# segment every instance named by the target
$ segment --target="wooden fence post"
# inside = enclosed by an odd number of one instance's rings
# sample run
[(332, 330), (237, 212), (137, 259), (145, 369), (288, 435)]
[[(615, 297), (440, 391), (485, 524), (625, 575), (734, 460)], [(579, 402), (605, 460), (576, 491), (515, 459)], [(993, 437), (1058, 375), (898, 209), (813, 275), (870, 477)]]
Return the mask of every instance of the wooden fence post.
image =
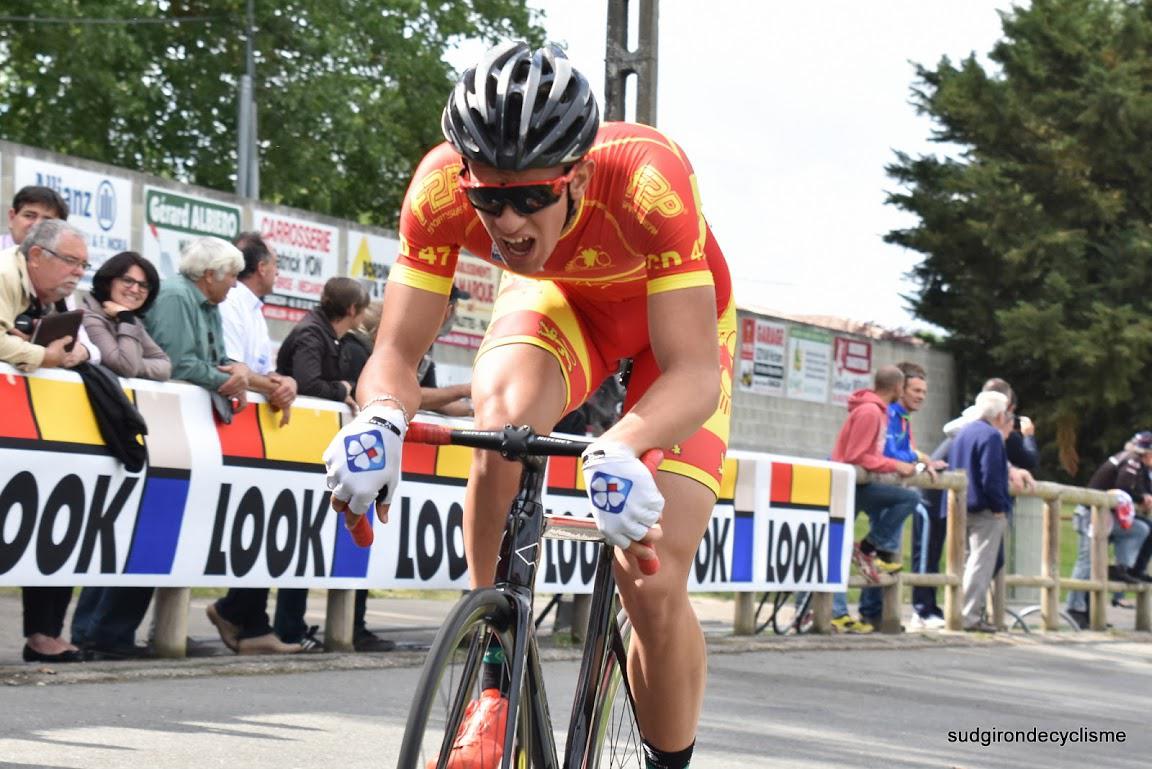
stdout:
[(962, 620), (961, 613), (963, 597), (962, 581), (967, 541), (966, 531), (967, 479), (958, 488), (948, 490), (948, 510), (946, 536), (947, 559), (946, 572), (950, 579), (955, 579), (955, 583), (947, 586), (945, 590), (945, 610), (946, 628), (951, 631), (958, 631), (962, 629)]
[(1107, 583), (1108, 559), (1108, 538), (1104, 533), (1109, 522), (1110, 510), (1100, 505), (1091, 505), (1091, 516), (1092, 535), (1091, 544), (1091, 579), (1100, 585), (1089, 592), (1090, 600), (1089, 610), (1090, 614), (1090, 626), (1092, 630), (1101, 631), (1106, 628), (1106, 612), (1108, 604), (1108, 587)]
[(814, 592), (812, 603), (813, 619), (812, 632), (818, 634), (829, 634), (832, 630), (831, 622), (832, 616), (832, 602), (833, 594), (829, 592)]
[(354, 649), (353, 628), (355, 597), (355, 590), (345, 589), (329, 589), (327, 595), (327, 611), (325, 621), (324, 647), (327, 651), (350, 652)]
[(1060, 566), (1060, 523), (1062, 511), (1062, 498), (1057, 496), (1045, 503), (1043, 516), (1041, 576), (1053, 580), (1053, 584), (1041, 588), (1041, 611), (1044, 630), (1055, 631), (1059, 626)]
[(154, 619), (155, 625), (154, 644), (156, 655), (162, 658), (184, 658), (187, 653), (187, 640), (188, 618), (191, 588), (181, 588), (161, 587), (156, 589), (154, 601)]
[(735, 594), (733, 629), (733, 635), (753, 635), (755, 631), (755, 619), (754, 614), (755, 594), (751, 592), (740, 592)]

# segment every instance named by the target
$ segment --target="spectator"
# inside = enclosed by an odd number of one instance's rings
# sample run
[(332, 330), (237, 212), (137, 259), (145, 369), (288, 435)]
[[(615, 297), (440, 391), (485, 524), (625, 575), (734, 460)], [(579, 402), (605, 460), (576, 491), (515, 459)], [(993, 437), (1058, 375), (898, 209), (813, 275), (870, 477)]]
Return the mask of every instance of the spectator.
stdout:
[[(285, 339), (277, 355), (277, 370), (286, 374), (296, 373), (299, 377), (301, 394), (349, 403), (355, 409), (353, 382), (360, 372), (347, 370), (342, 363), (344, 345), (361, 345), (359, 341), (340, 341), (350, 339), (352, 330), (362, 326), (369, 304), (369, 295), (361, 282), (347, 277), (337, 277), (327, 280), (322, 293), (320, 307), (303, 318)], [(274, 629), (284, 641), (300, 641), (307, 647), (315, 643), (313, 631), (304, 620), (308, 593), (307, 588), (288, 588), (278, 590)], [(386, 651), (394, 648), (394, 643), (380, 638), (366, 629), (365, 621), (367, 590), (357, 592), (354, 615), (354, 647), (359, 651)]]
[[(278, 257), (257, 232), (244, 232), (233, 243), (242, 255), (243, 265), (236, 282), (220, 306), (225, 348), (229, 358), (244, 363), (250, 371), (248, 387), (265, 395), (273, 409), (281, 411), (281, 426), (288, 422), (291, 405), (297, 394), (297, 384), (293, 378), (276, 373), (272, 367), (272, 345), (266, 321), (262, 312), (263, 298), (273, 290), (278, 272)], [(286, 639), (276, 633), (270, 624), (267, 612), (269, 588), (230, 588), (226, 595), (207, 608), (209, 618), (217, 628), (224, 643), (239, 654), (289, 654), (319, 650), (320, 644), (314, 637)]]
[(69, 213), (68, 206), (60, 195), (54, 190), (48, 187), (29, 185), (20, 189), (13, 198), (12, 206), (8, 213), (9, 232), (0, 241), (0, 253), (22, 243), (30, 230), (41, 221), (49, 219), (67, 220)]
[[(470, 384), (459, 384), (442, 387), (438, 385), (431, 347), (424, 355), (418, 367), (419, 383), (421, 387), (421, 409), (451, 416), (471, 416), (472, 412)], [(382, 299), (371, 304), (366, 312), (360, 330), (354, 329), (341, 340), (341, 367), (354, 386), (371, 352), (382, 311)], [(470, 298), (470, 294), (453, 285), (437, 337), (442, 336), (450, 332), (454, 324), (458, 300)]]
[[(159, 277), (153, 265), (135, 252), (122, 252), (107, 260), (95, 274), (90, 296), (85, 299), (85, 326), (94, 344), (99, 348), (104, 365), (120, 376), (145, 378), (163, 381), (170, 377), (171, 364), (167, 356), (144, 330), (141, 322), (159, 292)], [(80, 594), (71, 623), (72, 642), (80, 646), (88, 659), (130, 659), (148, 656), (148, 648), (135, 644), (135, 634), (146, 613), (154, 591), (152, 587), (84, 587)]]
[[(8, 216), (12, 237), (16, 245), (0, 252), (0, 360), (27, 371), (42, 367), (73, 367), (87, 360), (99, 361), (99, 354), (81, 327), (78, 339), (70, 353), (65, 349), (72, 341), (72, 337), (64, 337), (45, 346), (30, 344), (30, 327), (41, 317), (71, 309), (73, 292), (87, 265), (87, 247), (82, 233), (64, 222), (68, 209), (52, 191), (42, 194), (24, 188), (16, 196)], [(83, 659), (79, 649), (62, 638), (63, 623), (72, 592), (71, 587), (24, 587), (22, 592), (25, 644), (22, 655), (26, 662), (75, 662)]]
[(238, 275), (236, 283), (220, 306), (226, 353), (230, 359), (244, 363), (250, 370), (248, 388), (264, 395), (273, 409), (282, 412), (280, 425), (288, 424), (290, 416), (290, 407), (297, 394), (297, 384), (294, 378), (275, 373), (270, 334), (262, 311), (264, 297), (272, 292), (278, 272), (278, 256), (257, 232), (240, 233), (234, 243), (244, 257), (244, 267)]
[(141, 323), (158, 295), (160, 280), (155, 267), (136, 252), (120, 252), (105, 262), (93, 277), (91, 294), (84, 300), (85, 313), (84, 326), (94, 345), (100, 350), (102, 364), (120, 376), (166, 381), (170, 378), (172, 366), (167, 355), (148, 334)]
[(296, 378), (301, 392), (318, 397), (350, 403), (354, 408), (352, 384), (340, 365), (340, 340), (352, 329), (360, 326), (369, 302), (367, 291), (359, 281), (344, 276), (328, 279), (324, 287), (319, 308), (313, 309), (286, 337), (278, 353), (276, 365), (277, 371)]
[(171, 359), (173, 377), (199, 385), (232, 401), (234, 410), (239, 411), (247, 405), (246, 394), (250, 372), (247, 366), (227, 357), (223, 345), (222, 321), (218, 305), (225, 299), (244, 263), (243, 256), (231, 243), (215, 237), (203, 237), (191, 241), (182, 252), (178, 277), (163, 282), (154, 305), (145, 319), (146, 330)]
[(45, 346), (30, 343), (32, 328), (41, 317), (74, 309), (73, 293), (88, 266), (88, 251), (83, 233), (60, 219), (44, 219), (29, 230), (19, 245), (0, 253), (0, 360), (25, 371), (53, 367), (71, 368), (85, 361), (100, 362), (99, 353), (81, 326), (74, 346), (70, 336), (55, 341)]
[[(910, 361), (897, 364), (906, 377), (901, 397), (888, 407), (888, 429), (884, 452), (885, 456), (905, 462), (914, 463), (935, 480), (938, 471), (947, 466), (946, 461), (930, 457), (917, 450), (912, 436), (910, 416), (922, 407), (928, 393), (927, 373), (923, 367)], [(946, 521), (930, 513), (921, 494), (913, 522), (912, 549), (913, 571), (917, 573), (938, 573), (946, 531)], [(911, 620), (912, 627), (920, 629), (942, 629), (945, 625), (942, 612), (937, 608), (935, 612), (928, 610), (923, 613), (914, 610)], [(860, 612), (863, 616), (877, 614), (881, 605), (881, 591), (877, 588), (867, 588), (861, 593)]]
[[(861, 389), (852, 394), (848, 404), (849, 416), (841, 429), (832, 454), (833, 461), (857, 465), (872, 473), (895, 473), (906, 478), (916, 472), (914, 464), (884, 456), (883, 451), (887, 434), (887, 410), (903, 393), (904, 374), (898, 367), (889, 365), (877, 369), (873, 390)], [(920, 499), (915, 491), (900, 486), (870, 482), (856, 486), (856, 509), (864, 511), (870, 520), (870, 531), (862, 541), (854, 547), (853, 559), (865, 576), (875, 579), (878, 571), (893, 573), (903, 568), (899, 556), (903, 522), (915, 509)], [(848, 613), (846, 593), (834, 595), (832, 625), (837, 632), (860, 634), (872, 632), (880, 614), (861, 614), (860, 620), (853, 619)]]
[[(1127, 443), (1122, 451), (1112, 456), (1099, 466), (1088, 482), (1088, 488), (1103, 490), (1118, 490), (1127, 493), (1138, 507), (1145, 511), (1152, 509), (1152, 486), (1149, 479), (1149, 470), (1152, 466), (1152, 432), (1143, 431), (1135, 434)], [(1152, 528), (1146, 518), (1136, 517), (1128, 528), (1112, 525), (1108, 538), (1115, 546), (1116, 563), (1108, 568), (1108, 580), (1132, 583), (1150, 580), (1134, 568), (1140, 552), (1152, 535)], [(1091, 575), (1091, 544), (1094, 533), (1091, 524), (1091, 512), (1088, 506), (1078, 505), (1074, 515), (1074, 526), (1079, 535), (1078, 555), (1072, 574), (1073, 579), (1088, 579)], [(1069, 591), (1066, 610), (1082, 629), (1089, 627), (1088, 596), (1085, 591)]]
[(1012, 428), (1013, 420), (1008, 410), (1009, 400), (1003, 393), (985, 390), (976, 398), (974, 414), (977, 418), (957, 434), (949, 452), (949, 464), (953, 469), (966, 471), (968, 477), (967, 506), (967, 534), (968, 550), (963, 577), (962, 625), (965, 631), (996, 632), (997, 627), (983, 618), (987, 591), (994, 573), (997, 552), (1007, 525), (1007, 517), (1011, 508), (1005, 440)]

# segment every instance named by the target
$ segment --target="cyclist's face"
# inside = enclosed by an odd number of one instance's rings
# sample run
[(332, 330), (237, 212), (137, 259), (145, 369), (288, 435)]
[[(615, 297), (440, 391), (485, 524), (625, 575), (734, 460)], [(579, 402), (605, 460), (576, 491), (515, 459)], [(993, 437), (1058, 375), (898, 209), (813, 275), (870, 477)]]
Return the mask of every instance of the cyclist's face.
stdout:
[[(586, 160), (580, 162), (573, 170), (572, 180), (566, 184), (557, 202), (530, 214), (521, 213), (512, 205), (505, 205), (497, 215), (476, 209), (478, 215), (493, 241), (496, 254), (513, 272), (529, 275), (541, 270), (562, 236), (570, 200), (577, 203), (584, 194), (593, 170), (593, 162)], [(559, 166), (515, 172), (497, 170), (491, 167), (472, 163), (467, 172), (479, 183), (490, 185), (552, 180), (565, 175), (565, 167)]]

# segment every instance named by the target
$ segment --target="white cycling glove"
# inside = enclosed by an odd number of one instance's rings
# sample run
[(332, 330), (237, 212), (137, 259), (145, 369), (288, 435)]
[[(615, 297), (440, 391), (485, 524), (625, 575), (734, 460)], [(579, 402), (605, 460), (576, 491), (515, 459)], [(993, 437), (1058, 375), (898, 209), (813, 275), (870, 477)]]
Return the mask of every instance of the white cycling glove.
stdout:
[(596, 441), (583, 452), (583, 472), (588, 495), (593, 507), (593, 512), (598, 528), (608, 543), (623, 549), (643, 538), (660, 519), (665, 501), (657, 488), (651, 471), (637, 458), (632, 450), (620, 443)]
[(361, 515), (371, 510), (374, 502), (390, 503), (400, 479), (402, 445), (406, 426), (402, 410), (373, 404), (340, 430), (324, 452), (323, 459), (327, 469), (326, 483), (335, 499), (347, 502), (351, 512)]

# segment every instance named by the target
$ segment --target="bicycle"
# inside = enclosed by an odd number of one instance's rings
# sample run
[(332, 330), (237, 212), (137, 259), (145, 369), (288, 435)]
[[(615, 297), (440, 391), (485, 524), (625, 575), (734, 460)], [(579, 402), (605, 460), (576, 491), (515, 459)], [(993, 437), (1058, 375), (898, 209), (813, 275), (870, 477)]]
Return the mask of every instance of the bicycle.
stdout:
[[(507, 687), (507, 718), (501, 768), (584, 769), (643, 767), (644, 759), (632, 696), (627, 681), (627, 650), (631, 630), (624, 612), (614, 612), (614, 549), (603, 542), (593, 520), (545, 515), (541, 503), (546, 456), (580, 456), (588, 443), (537, 434), (529, 427), (507, 427), (501, 431), (460, 430), (414, 422), (409, 428), (405, 441), (493, 450), (523, 465), (520, 486), (509, 512), (494, 586), (475, 590), (462, 597), (446, 619), (431, 646), (408, 717), (398, 763), (399, 769), (443, 769), (471, 701), (479, 699), (483, 685), (482, 666), (500, 664), (500, 675)], [(543, 536), (603, 544), (597, 560), (589, 620), (562, 763), (558, 760), (532, 615), (534, 585)], [(654, 473), (663, 453), (654, 449), (641, 458)], [(641, 567), (651, 573), (658, 564), (650, 563)]]
[[(755, 634), (760, 634), (770, 626), (775, 634), (780, 635), (807, 633), (811, 629), (814, 619), (814, 613), (811, 608), (813, 593), (805, 591), (780, 591), (764, 593), (754, 614)], [(762, 622), (761, 616), (771, 600), (771, 609)]]

